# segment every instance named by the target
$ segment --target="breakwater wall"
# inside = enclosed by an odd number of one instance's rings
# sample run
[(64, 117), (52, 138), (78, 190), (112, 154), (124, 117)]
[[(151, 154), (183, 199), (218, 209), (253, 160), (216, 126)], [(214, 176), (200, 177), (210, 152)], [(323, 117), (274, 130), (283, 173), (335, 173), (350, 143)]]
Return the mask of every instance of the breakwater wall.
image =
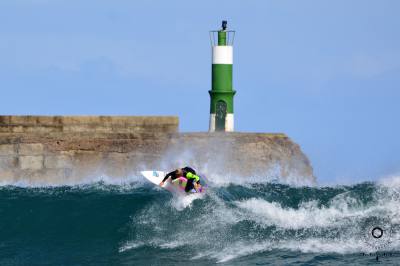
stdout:
[(34, 185), (47, 184), (51, 185), (74, 184), (82, 182), (90, 177), (122, 178), (137, 175), (139, 171), (153, 169), (168, 170), (181, 166), (190, 165), (208, 175), (241, 176), (254, 176), (272, 175), (285, 179), (300, 179), (313, 183), (315, 179), (308, 159), (302, 152), (299, 146), (283, 134), (251, 133), (179, 133), (179, 122), (177, 117), (165, 116), (47, 116), (0, 116), (0, 184), (24, 182)]

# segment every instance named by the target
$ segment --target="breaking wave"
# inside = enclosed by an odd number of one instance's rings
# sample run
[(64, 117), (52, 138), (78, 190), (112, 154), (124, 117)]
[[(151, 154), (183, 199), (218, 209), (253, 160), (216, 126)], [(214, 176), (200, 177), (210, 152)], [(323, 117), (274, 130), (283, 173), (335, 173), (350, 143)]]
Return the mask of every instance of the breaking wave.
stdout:
[[(6, 264), (15, 261), (29, 262), (34, 258), (38, 260), (44, 256), (49, 264), (70, 264), (86, 262), (96, 264), (150, 264), (162, 261), (172, 264), (189, 263), (207, 264), (211, 263), (246, 264), (255, 258), (262, 260), (269, 256), (318, 256), (352, 256), (363, 252), (400, 251), (400, 177), (393, 177), (374, 183), (364, 183), (347, 186), (321, 187), (297, 186), (275, 182), (250, 182), (237, 178), (230, 182), (210, 182), (207, 194), (203, 195), (178, 196), (147, 183), (141, 176), (116, 180), (102, 177), (86, 183), (69, 186), (31, 186), (27, 184), (4, 184), (0, 188), (0, 236), (0, 264)], [(381, 227), (383, 234), (379, 239), (371, 236), (371, 228)], [(43, 250), (48, 250), (47, 254), (43, 255)]]

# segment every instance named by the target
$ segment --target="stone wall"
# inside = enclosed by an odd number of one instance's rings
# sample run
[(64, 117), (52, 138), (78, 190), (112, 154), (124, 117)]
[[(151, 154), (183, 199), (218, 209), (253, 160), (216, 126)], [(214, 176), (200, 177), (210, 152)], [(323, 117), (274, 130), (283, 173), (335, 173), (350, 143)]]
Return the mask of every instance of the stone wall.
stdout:
[(51, 134), (55, 135), (58, 133), (82, 133), (87, 132), (92, 133), (121, 133), (152, 132), (162, 132), (166, 133), (177, 132), (178, 128), (178, 118), (169, 116), (0, 116), (0, 133), (28, 133)]
[(178, 117), (172, 117), (49, 117), (27, 116), (0, 116), (0, 184), (26, 183), (34, 185), (46, 185), (75, 184), (102, 177), (121, 178), (138, 175), (138, 171), (152, 169), (166, 170), (186, 165), (190, 165), (209, 175), (242, 176), (260, 176), (268, 174), (276, 175), (282, 178), (299, 178), (315, 182), (310, 164), (306, 156), (301, 152), (300, 147), (283, 134), (231, 133), (178, 133)]
[(299, 146), (291, 140), (285, 134), (228, 132), (230, 133), (185, 133), (174, 135), (171, 139), (167, 153), (163, 155), (171, 163), (180, 165), (187, 164), (195, 165), (202, 168), (208, 173), (227, 176), (232, 179), (236, 176), (257, 178), (267, 176), (288, 179), (295, 182), (307, 180), (314, 184), (315, 180), (311, 166), (308, 159), (302, 152)]

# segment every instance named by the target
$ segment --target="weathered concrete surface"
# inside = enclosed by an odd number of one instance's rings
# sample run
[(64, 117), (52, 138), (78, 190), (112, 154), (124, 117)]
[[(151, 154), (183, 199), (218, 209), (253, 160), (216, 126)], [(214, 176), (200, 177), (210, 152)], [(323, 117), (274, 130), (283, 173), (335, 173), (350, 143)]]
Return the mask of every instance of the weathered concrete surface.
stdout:
[(23, 170), (27, 169), (34, 170), (38, 170), (43, 169), (43, 164), (44, 156), (42, 155), (38, 156), (19, 156), (19, 164), (21, 169)]
[[(188, 163), (206, 168), (208, 173), (231, 176), (254, 177), (268, 176), (289, 179), (293, 181), (303, 181), (308, 180), (313, 184), (315, 181), (311, 165), (308, 159), (302, 152), (299, 146), (283, 134), (249, 133), (232, 132), (230, 133), (185, 133), (176, 135), (172, 137), (166, 157), (173, 163), (183, 164)], [(177, 151), (181, 149), (184, 151), (184, 159), (180, 158), (181, 154)]]
[(33, 184), (74, 184), (85, 181), (89, 177), (107, 176), (111, 178), (118, 178), (137, 175), (139, 170), (152, 169), (169, 169), (186, 165), (190, 165), (209, 175), (242, 176), (260, 176), (271, 175), (285, 179), (297, 179), (310, 182), (315, 182), (311, 166), (307, 158), (301, 151), (300, 147), (283, 134), (243, 133), (178, 133), (178, 117), (70, 117), (0, 116), (0, 183), (25, 182)]
[(83, 116), (0, 116), (0, 133), (37, 133), (41, 134), (52, 133), (78, 133), (82, 132), (99, 133), (127, 133), (153, 131), (168, 132), (176, 132), (178, 128), (178, 118), (169, 116)]

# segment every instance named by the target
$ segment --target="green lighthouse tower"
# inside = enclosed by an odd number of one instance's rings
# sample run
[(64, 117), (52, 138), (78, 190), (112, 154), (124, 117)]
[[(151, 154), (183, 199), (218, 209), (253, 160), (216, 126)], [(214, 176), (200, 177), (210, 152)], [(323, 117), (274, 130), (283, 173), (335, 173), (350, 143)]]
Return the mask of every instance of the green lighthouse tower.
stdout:
[(234, 116), (233, 99), (236, 92), (233, 90), (232, 83), (233, 48), (233, 44), (235, 31), (227, 31), (227, 21), (222, 21), (222, 28), (217, 31), (210, 31), (210, 37), (212, 49), (212, 88), (209, 92), (211, 100), (210, 107), (210, 119), (209, 130), (210, 132), (219, 131), (225, 131), (229, 132), (234, 130)]

